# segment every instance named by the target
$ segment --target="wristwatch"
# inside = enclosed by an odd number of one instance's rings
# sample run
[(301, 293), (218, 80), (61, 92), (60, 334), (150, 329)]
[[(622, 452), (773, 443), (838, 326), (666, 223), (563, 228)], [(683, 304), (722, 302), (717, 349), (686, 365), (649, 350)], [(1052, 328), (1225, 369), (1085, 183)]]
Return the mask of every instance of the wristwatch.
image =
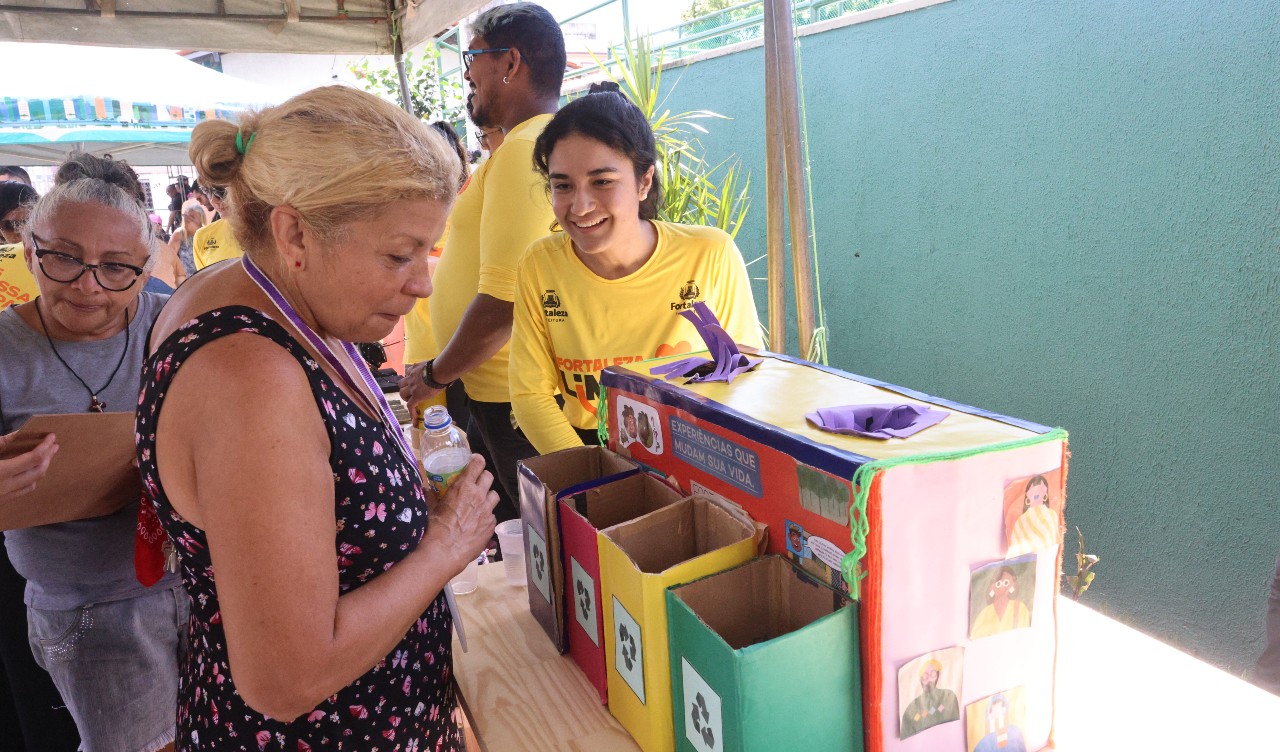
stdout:
[(454, 381), (443, 383), (437, 382), (434, 378), (433, 368), (434, 358), (427, 361), (424, 367), (420, 373), (421, 381), (427, 386), (436, 390), (444, 390), (454, 383)]

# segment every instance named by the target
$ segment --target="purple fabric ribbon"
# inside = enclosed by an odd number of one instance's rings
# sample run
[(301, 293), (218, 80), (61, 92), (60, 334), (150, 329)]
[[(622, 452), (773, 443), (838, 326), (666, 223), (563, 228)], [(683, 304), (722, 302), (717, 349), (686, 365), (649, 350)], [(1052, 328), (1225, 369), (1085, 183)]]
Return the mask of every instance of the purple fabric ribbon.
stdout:
[(856, 435), (879, 439), (905, 438), (939, 423), (949, 415), (947, 411), (922, 405), (898, 404), (860, 404), (820, 408), (815, 412), (807, 413), (806, 418), (821, 430), (848, 435)]
[(689, 377), (689, 382), (723, 381), (729, 384), (737, 376), (758, 366), (763, 359), (751, 359), (741, 353), (732, 338), (723, 328), (708, 306), (702, 301), (693, 304), (693, 310), (682, 310), (679, 314), (691, 322), (709, 350), (711, 358), (693, 356), (653, 367), (649, 373), (671, 380), (682, 377)]

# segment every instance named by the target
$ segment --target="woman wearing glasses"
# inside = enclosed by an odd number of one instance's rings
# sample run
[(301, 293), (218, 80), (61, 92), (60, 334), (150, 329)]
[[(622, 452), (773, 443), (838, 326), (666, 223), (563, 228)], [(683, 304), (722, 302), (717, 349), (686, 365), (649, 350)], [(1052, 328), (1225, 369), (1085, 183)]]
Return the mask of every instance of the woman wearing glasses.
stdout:
[[(0, 312), (0, 434), (14, 432), (36, 414), (134, 411), (147, 334), (166, 297), (143, 291), (155, 246), (136, 174), (125, 164), (80, 154), (60, 167), (55, 187), (35, 203), (24, 231), (25, 259), (38, 284), (38, 298)], [(135, 491), (121, 501), (122, 510), (106, 516), (5, 532), (6, 546), (15, 569), (28, 580), (25, 597), (31, 649), (38, 663), (51, 675), (78, 728), (84, 749), (158, 750), (174, 740), (179, 641), (185, 633), (189, 605), (175, 575), (167, 575), (151, 588), (140, 585), (134, 571), (134, 542), (138, 511)], [(36, 485), (57, 447), (58, 436), (48, 435), (31, 454), (16, 480), (10, 464), (0, 484), (17, 503)]]

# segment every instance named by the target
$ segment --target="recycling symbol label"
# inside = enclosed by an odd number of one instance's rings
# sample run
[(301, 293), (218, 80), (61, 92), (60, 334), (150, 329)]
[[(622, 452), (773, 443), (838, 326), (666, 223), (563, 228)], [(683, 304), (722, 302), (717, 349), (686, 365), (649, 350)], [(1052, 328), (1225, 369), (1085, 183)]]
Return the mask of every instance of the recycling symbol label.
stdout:
[(526, 526), (527, 538), (529, 550), (528, 555), (529, 569), (532, 581), (547, 603), (551, 604), (551, 591), (546, 540), (531, 526)]
[(595, 645), (599, 648), (600, 641), (594, 580), (579, 563), (577, 559), (570, 556), (571, 572), (573, 585), (571, 594), (574, 605), (574, 613), (578, 623)]
[(694, 749), (700, 752), (716, 752), (723, 747), (723, 726), (720, 697), (691, 665), (683, 655), (681, 661), (683, 697), (685, 708), (684, 716), (685, 736)]
[(641, 703), (645, 703), (642, 632), (639, 625), (631, 615), (615, 596), (613, 600), (614, 642), (614, 668), (636, 695)]

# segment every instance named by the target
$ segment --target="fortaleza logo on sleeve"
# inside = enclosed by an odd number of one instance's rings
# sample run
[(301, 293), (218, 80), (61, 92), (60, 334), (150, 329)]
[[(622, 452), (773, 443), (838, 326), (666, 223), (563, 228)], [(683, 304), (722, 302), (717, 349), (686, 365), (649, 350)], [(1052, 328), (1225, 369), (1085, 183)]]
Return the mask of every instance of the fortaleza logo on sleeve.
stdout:
[(569, 315), (567, 311), (563, 309), (560, 298), (554, 289), (550, 289), (545, 291), (541, 298), (541, 303), (544, 310), (544, 315), (547, 319), (556, 320), (565, 320)]
[(701, 295), (701, 291), (695, 280), (691, 279), (679, 288), (678, 294), (680, 301), (671, 303), (669, 308), (673, 311), (678, 311), (692, 308), (694, 304)]

